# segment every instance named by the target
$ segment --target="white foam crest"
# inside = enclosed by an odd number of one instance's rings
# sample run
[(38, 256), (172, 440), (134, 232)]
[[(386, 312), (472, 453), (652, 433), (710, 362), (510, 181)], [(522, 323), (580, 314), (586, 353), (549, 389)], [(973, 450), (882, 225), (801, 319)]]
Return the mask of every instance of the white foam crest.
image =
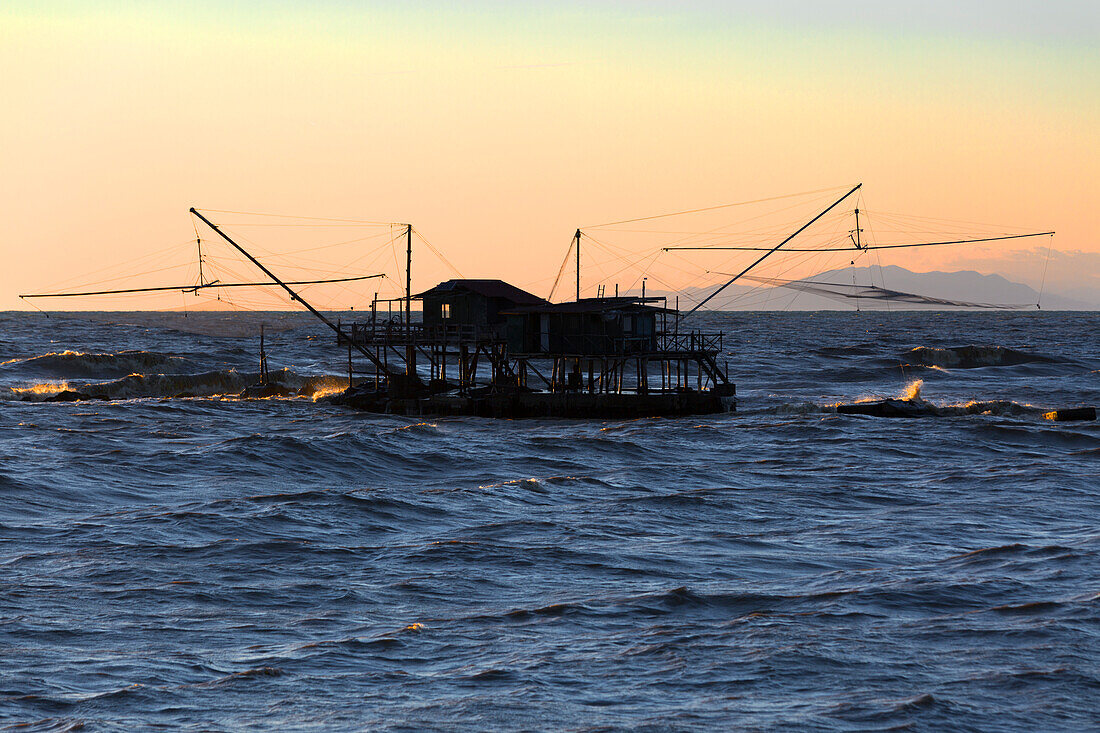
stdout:
[(922, 379), (917, 379), (909, 383), (903, 391), (901, 398), (907, 401), (916, 401), (921, 400), (921, 392), (924, 382)]
[(130, 350), (111, 353), (94, 353), (69, 350), (63, 350), (30, 357), (13, 359), (3, 362), (0, 367), (15, 368), (70, 378), (84, 377), (88, 378), (118, 376), (135, 373), (160, 372), (180, 372), (195, 367), (187, 358), (172, 355), (138, 350)]
[[(75, 399), (96, 399), (119, 400), (154, 398), (236, 397), (246, 388), (259, 383), (259, 374), (228, 369), (194, 374), (146, 374), (134, 373), (119, 379), (98, 382), (48, 381), (10, 387), (0, 395), (0, 399), (30, 401), (46, 401), (67, 391), (74, 393)], [(313, 399), (342, 390), (346, 385), (346, 380), (333, 376), (302, 376), (286, 368), (269, 374), (269, 383), (287, 388), (293, 397)]]
[(1015, 365), (1033, 362), (1050, 362), (1051, 358), (1041, 355), (1024, 352), (1001, 346), (984, 346), (970, 345), (966, 346), (946, 348), (921, 346), (913, 348), (904, 355), (911, 363), (944, 369), (961, 368), (959, 369)]
[(1019, 403), (1008, 400), (992, 400), (988, 401), (972, 400), (964, 403), (956, 403), (944, 405), (931, 405), (932, 409), (939, 415), (944, 416), (983, 415), (1010, 416), (1032, 416), (1045, 414), (1046, 409), (1025, 403)]
[(57, 381), (47, 381), (20, 386), (9, 387), (7, 392), (0, 392), (0, 399), (40, 401), (70, 389), (69, 382), (62, 380)]

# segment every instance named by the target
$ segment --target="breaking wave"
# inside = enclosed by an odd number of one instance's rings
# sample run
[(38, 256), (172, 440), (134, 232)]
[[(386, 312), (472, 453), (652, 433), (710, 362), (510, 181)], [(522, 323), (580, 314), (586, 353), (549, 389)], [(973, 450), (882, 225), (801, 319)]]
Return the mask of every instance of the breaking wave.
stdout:
[(903, 389), (900, 397), (897, 401), (913, 408), (923, 414), (942, 417), (974, 415), (1021, 416), (1042, 416), (1047, 410), (1029, 404), (1016, 402), (1009, 400), (971, 400), (964, 402), (937, 404), (922, 397), (923, 380), (918, 379), (911, 382)]
[(999, 346), (977, 346), (971, 345), (951, 348), (916, 347), (902, 355), (911, 363), (932, 367), (964, 369), (997, 366), (1009, 366), (1035, 362), (1052, 363), (1056, 360), (1048, 356), (1021, 351)]
[(902, 399), (908, 401), (920, 400), (921, 392), (924, 382), (920, 378), (909, 383), (904, 390), (902, 394)]
[(937, 405), (930, 403), (924, 403), (932, 414), (938, 416), (993, 415), (1000, 416), (1033, 416), (1037, 417), (1042, 415), (1048, 410), (1024, 403), (1019, 403), (1009, 400), (972, 400), (967, 402), (944, 405)]
[(10, 369), (15, 368), (41, 375), (62, 378), (83, 378), (88, 379), (118, 377), (139, 373), (181, 374), (195, 369), (196, 365), (184, 357), (140, 350), (131, 350), (114, 353), (92, 353), (67, 350), (59, 352), (51, 352), (27, 358), (11, 359), (0, 364), (0, 368)]
[[(1048, 409), (1008, 400), (976, 400), (947, 404), (936, 404), (922, 399), (910, 400), (892, 400), (891, 401), (912, 408), (914, 417), (956, 417), (973, 415), (1041, 417)], [(824, 404), (808, 402), (798, 402), (779, 405), (769, 408), (763, 412), (784, 415), (832, 414), (838, 412), (838, 406), (845, 403)]]
[(907, 384), (896, 397), (867, 396), (854, 401), (822, 404), (814, 402), (798, 402), (782, 404), (766, 410), (776, 414), (812, 414), (841, 412), (841, 408), (847, 405), (867, 405), (886, 402), (895, 409), (891, 412), (903, 412), (910, 417), (955, 417), (975, 415), (1042, 417), (1049, 409), (1010, 400), (971, 400), (964, 402), (938, 403), (927, 399), (921, 394), (925, 383), (919, 379)]
[[(40, 402), (94, 400), (120, 400), (150, 398), (236, 397), (246, 388), (259, 383), (259, 373), (230, 369), (191, 374), (145, 374), (133, 373), (119, 379), (97, 382), (82, 382), (70, 379), (66, 380), (46, 381), (29, 385), (9, 387), (6, 393), (0, 393), (0, 399)], [(281, 397), (317, 398), (344, 389), (347, 380), (331, 376), (303, 376), (286, 369), (269, 373), (270, 383), (284, 388)]]

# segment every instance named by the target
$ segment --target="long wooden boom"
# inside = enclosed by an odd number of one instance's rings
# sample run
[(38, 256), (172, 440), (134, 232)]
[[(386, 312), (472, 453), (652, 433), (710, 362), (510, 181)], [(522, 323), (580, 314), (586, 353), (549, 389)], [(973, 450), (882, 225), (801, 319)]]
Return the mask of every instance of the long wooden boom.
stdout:
[(302, 298), (290, 287), (213, 223), (193, 207), (189, 211), (203, 222), (250, 261), (276, 284), (283, 288), (290, 296), (292, 300), (300, 303), (312, 314), (335, 332), (339, 340), (345, 340), (365, 356), (383, 373), (389, 374), (387, 366), (379, 358), (364, 347), (346, 336), (338, 325), (333, 323), (310, 304)]
[[(216, 281), (198, 285), (164, 286), (113, 290), (60, 293), (22, 294), (17, 297), (24, 299), (91, 296), (171, 291), (192, 292), (204, 289), (234, 287), (250, 287), (269, 286), (275, 284), (268, 282), (236, 283), (223, 283)], [(385, 277), (384, 273), (343, 278), (287, 282), (288, 285), (306, 285), (358, 281), (381, 277)]]
[(778, 250), (837, 206), (861, 188), (862, 182), (853, 188), (781, 242), (768, 250), (759, 258), (742, 271), (733, 277), (692, 308), (684, 317), (690, 316), (696, 311), (741, 277), (754, 268), (770, 255)]

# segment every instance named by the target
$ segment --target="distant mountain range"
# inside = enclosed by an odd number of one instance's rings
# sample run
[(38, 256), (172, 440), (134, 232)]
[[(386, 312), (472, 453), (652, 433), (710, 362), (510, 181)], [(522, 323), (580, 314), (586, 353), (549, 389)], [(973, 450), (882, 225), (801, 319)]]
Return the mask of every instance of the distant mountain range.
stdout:
[[(806, 279), (815, 283), (834, 283), (841, 286), (868, 285), (945, 300), (1032, 307), (1039, 302), (1044, 310), (1100, 310), (1100, 291), (1075, 291), (1073, 298), (1045, 292), (1041, 297), (1032, 287), (1009, 280), (997, 274), (984, 275), (975, 271), (954, 271), (913, 272), (898, 266), (868, 268), (846, 268), (828, 271)], [(710, 310), (854, 310), (857, 306), (864, 310), (934, 309), (946, 307), (939, 304), (924, 305), (902, 302), (886, 302), (866, 299), (835, 299), (812, 293), (760, 283), (738, 282), (725, 290), (706, 305)], [(684, 294), (696, 300), (708, 296), (713, 288), (688, 289)], [(681, 309), (690, 308), (691, 299), (682, 299)]]

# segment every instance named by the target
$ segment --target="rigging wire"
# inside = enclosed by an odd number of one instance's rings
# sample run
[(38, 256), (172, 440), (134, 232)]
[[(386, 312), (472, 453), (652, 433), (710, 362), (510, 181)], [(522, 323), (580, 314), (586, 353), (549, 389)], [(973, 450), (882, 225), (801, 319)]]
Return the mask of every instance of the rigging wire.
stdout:
[[(884, 290), (886, 289), (885, 276), (885, 270), (882, 264), (882, 253), (877, 250), (874, 253), (875, 261), (878, 267), (878, 272), (881, 285)], [(878, 240), (874, 227), (876, 220), (874, 216), (867, 215), (867, 229), (871, 236), (871, 241), (877, 244)], [(892, 304), (890, 300), (886, 300), (885, 304), (887, 312), (892, 312)], [(873, 271), (869, 268), (868, 278), (869, 283), (873, 285)]]
[[(908, 248), (976, 243), (994, 241), (1052, 235), (1052, 231), (970, 239), (932, 242), (876, 245), (861, 247), (865, 250)], [(710, 246), (688, 247), (666, 247), (667, 250), (688, 250), (703, 251), (707, 250), (722, 251), (769, 251), (773, 248), (764, 247)], [(815, 252), (838, 251), (850, 251), (852, 247), (838, 247), (834, 248), (790, 248), (783, 251), (789, 252)]]
[[(795, 209), (802, 209), (807, 205), (803, 202), (797, 202), (790, 205), (771, 211), (767, 211), (740, 221), (739, 225), (780, 214)], [(688, 241), (694, 238), (698, 239), (715, 233), (732, 234), (720, 231), (731, 225), (722, 225), (700, 232), (695, 232), (667, 243), (665, 246), (669, 248), (674, 245)], [(789, 229), (785, 226), (773, 226), (760, 227), (757, 231), (762, 239), (773, 239), (778, 235), (785, 234)], [(826, 218), (827, 220), (839, 214), (832, 214)]]
[(388, 236), (388, 231), (381, 232), (345, 240), (328, 244), (287, 251), (277, 255), (272, 255), (278, 257), (286, 257), (303, 253), (316, 251), (324, 249), (328, 249), (355, 243)]
[(571, 240), (561, 266), (555, 279), (547, 299), (548, 301), (552, 301), (557, 288), (562, 276), (564, 273), (570, 258), (570, 255), (576, 242), (576, 237), (574, 236)]
[[(146, 254), (130, 260), (134, 264), (153, 259), (163, 259), (163, 255), (169, 252), (179, 251), (182, 246), (191, 244), (195, 240), (189, 239)], [(115, 263), (101, 268), (84, 273), (81, 277), (85, 277), (93, 275), (98, 275), (117, 268), (119, 264)], [(73, 285), (73, 287), (93, 285), (119, 279), (123, 277), (130, 277), (130, 275), (106, 278), (89, 283), (85, 282), (80, 285)], [(69, 278), (60, 282), (56, 287), (64, 288), (77, 281), (77, 278)], [(168, 266), (138, 274), (149, 274), (183, 266), (181, 262), (181, 265)]]
[(581, 229), (592, 229), (642, 221), (648, 221), (663, 218), (691, 214), (772, 201), (811, 195), (839, 190), (844, 187), (833, 187), (817, 190), (771, 197), (747, 201), (731, 203), (695, 209), (629, 219), (612, 222), (581, 227)]
[(202, 267), (203, 265), (202, 240), (197, 227), (197, 222), (193, 216), (189, 217), (193, 227), (195, 235), (195, 240), (197, 248), (198, 280), (200, 285), (204, 284)]
[(1052, 232), (1050, 238), (1048, 245), (1048, 250), (1046, 260), (1045, 258), (1038, 298), (1036, 304), (1036, 309), (1041, 309), (1041, 302), (1043, 295), (1047, 273), (1052, 253), (1054, 235)]
[[(673, 286), (660, 277), (648, 274), (661, 253), (661, 249), (644, 255), (636, 260), (628, 260), (622, 255), (614, 251), (608, 244), (597, 239), (586, 233), (581, 232), (585, 238), (604, 250), (624, 264), (621, 268), (605, 276), (605, 280), (613, 280), (621, 273), (632, 268), (642, 268), (640, 272), (632, 282), (628, 285), (627, 290), (631, 290), (637, 285), (641, 278), (648, 276), (655, 280), (663, 286), (671, 290), (676, 290)], [(651, 260), (648, 265), (642, 267), (644, 262)]]
[(997, 224), (945, 218), (920, 216), (898, 212), (876, 211), (876, 215), (892, 217), (899, 219), (926, 222), (934, 222), (958, 225), (963, 224), (967, 225), (999, 229), (1005, 226), (1002, 224)]
[(206, 212), (234, 214), (252, 216), (261, 216), (278, 218), (299, 219), (316, 221), (337, 222), (365, 225), (388, 226), (400, 225), (393, 222), (387, 222), (326, 217), (318, 217), (294, 215), (226, 210), (210, 209), (204, 208), (198, 210)]
[(442, 252), (429, 242), (425, 236), (417, 229), (413, 228), (414, 234), (451, 270), (461, 279), (465, 277), (462, 274), (442, 253)]

